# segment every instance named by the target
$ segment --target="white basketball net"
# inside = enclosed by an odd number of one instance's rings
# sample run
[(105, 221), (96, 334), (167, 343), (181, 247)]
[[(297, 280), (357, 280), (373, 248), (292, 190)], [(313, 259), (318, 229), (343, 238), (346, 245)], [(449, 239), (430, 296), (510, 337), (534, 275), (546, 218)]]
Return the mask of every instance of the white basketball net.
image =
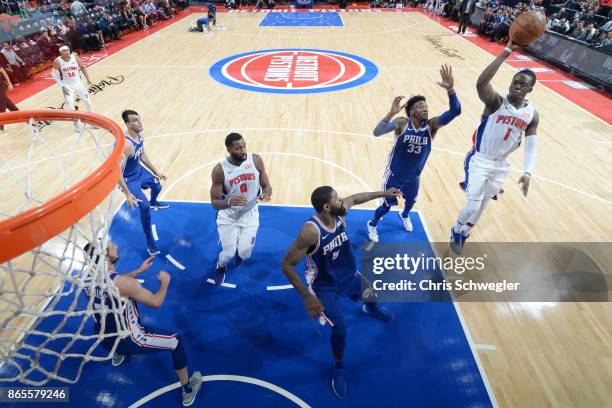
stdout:
[[(18, 381), (33, 385), (41, 385), (53, 380), (71, 383), (78, 381), (86, 361), (105, 361), (111, 358), (120, 339), (129, 333), (123, 312), (124, 305), (115, 286), (109, 279), (107, 261), (93, 262), (83, 248), (88, 242), (93, 244), (94, 257), (105, 258), (110, 224), (118, 202), (114, 191), (92, 211), (65, 231), (36, 248), (0, 265), (0, 381)], [(37, 122), (31, 118), (29, 123), (7, 125), (3, 138), (3, 149), (0, 153), (0, 189), (3, 193), (0, 199), (0, 220), (4, 220), (45, 202), (86, 177), (111, 154), (115, 140), (110, 131), (80, 124), (82, 130), (75, 133), (75, 124), (70, 121)], [(105, 326), (99, 334), (94, 329), (94, 316), (105, 322), (108, 315), (114, 320), (118, 332), (106, 333)], [(87, 293), (96, 293), (109, 298), (113, 307), (94, 310), (93, 299)], [(109, 349), (100, 345), (105, 338), (113, 346)]]

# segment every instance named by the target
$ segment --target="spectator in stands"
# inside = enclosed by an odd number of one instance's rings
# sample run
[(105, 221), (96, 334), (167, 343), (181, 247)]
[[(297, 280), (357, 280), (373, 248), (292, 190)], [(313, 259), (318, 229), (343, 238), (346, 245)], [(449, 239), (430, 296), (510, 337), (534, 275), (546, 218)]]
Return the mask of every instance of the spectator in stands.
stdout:
[(45, 18), (45, 14), (44, 11), (43, 6), (39, 6), (38, 8), (37, 6), (36, 12), (31, 15), (30, 18), (31, 19), (35, 21), (37, 21), (41, 20)]
[(94, 34), (89, 31), (86, 22), (78, 20), (76, 24), (76, 30), (80, 36), (81, 43), (83, 51), (88, 52), (94, 51), (98, 51), (101, 49), (101, 45)]
[(100, 17), (97, 22), (99, 28), (103, 34), (109, 41), (114, 40), (119, 40), (120, 33), (119, 28), (112, 21), (112, 17), (107, 13), (103, 13)]
[(580, 40), (588, 43), (592, 43), (593, 39), (594, 39), (597, 32), (595, 28), (593, 23), (589, 23), (586, 28), (584, 34), (581, 38), (577, 38)]
[(72, 15), (76, 17), (82, 14), (86, 14), (86, 8), (84, 4), (80, 1), (78, 0), (74, 0), (71, 5), (71, 11)]
[(39, 37), (36, 42), (41, 52), (43, 59), (49, 60), (57, 56), (57, 48), (53, 42), (49, 34), (49, 29), (43, 28)]
[(608, 31), (607, 33), (607, 37), (603, 40), (599, 46), (600, 48), (607, 47), (611, 47), (612, 45), (612, 31)]
[(65, 37), (68, 31), (68, 29), (61, 20), (58, 20), (56, 26), (56, 31), (58, 36)]
[(89, 17), (86, 24), (87, 30), (90, 35), (94, 37), (97, 43), (99, 43), (101, 48), (104, 48), (105, 46), (104, 36), (101, 30), (98, 25), (94, 22), (93, 18)]
[(59, 4), (59, 6), (62, 11), (65, 15), (70, 9), (71, 11), (71, 7), (70, 3), (66, 0), (61, 0)]
[(560, 34), (566, 34), (570, 29), (570, 28), (569, 24), (565, 18), (561, 18), (558, 25), (557, 26), (553, 26), (552, 31), (556, 32)]
[(9, 66), (5, 68), (9, 74), (13, 83), (15, 84), (23, 82), (29, 78), (28, 68), (25, 63), (16, 53), (13, 49), (8, 42), (4, 42), (2, 50), (0, 51), (4, 56), (8, 62)]
[(238, 7), (236, 0), (226, 0), (225, 3), (225, 8), (228, 9), (237, 9)]
[(612, 31), (612, 19), (610, 20), (609, 20), (602, 26), (602, 30), (608, 32), (608, 31)]
[[(12, 91), (13, 87), (9, 77), (4, 69), (0, 67), (0, 74), (2, 77), (0, 80), (0, 113), (4, 113), (7, 108), (11, 111), (17, 111), (19, 110), (14, 103), (10, 100), (6, 94), (7, 89)], [(0, 125), (0, 131), (4, 131), (4, 125)]]
[(130, 4), (128, 2), (122, 9), (122, 16), (134, 30), (138, 29), (140, 20), (138, 16), (133, 11)]
[(587, 25), (590, 23), (595, 24), (597, 23), (597, 19), (595, 15), (593, 10), (589, 10), (587, 13), (585, 18), (584, 19), (585, 24)]
[(461, 4), (459, 7), (459, 16), (460, 18), (459, 23), (459, 27), (457, 33), (464, 34), (469, 22), (471, 14), (475, 11), (476, 4), (476, 0), (462, 0)]
[(576, 27), (574, 27), (570, 34), (570, 36), (576, 39), (580, 39), (584, 36), (585, 32), (584, 23), (583, 21), (578, 21)]
[(492, 28), (495, 22), (495, 17), (493, 13), (493, 9), (491, 8), (487, 8), (483, 17), (480, 21), (478, 32), (483, 35), (487, 35), (487, 34)]

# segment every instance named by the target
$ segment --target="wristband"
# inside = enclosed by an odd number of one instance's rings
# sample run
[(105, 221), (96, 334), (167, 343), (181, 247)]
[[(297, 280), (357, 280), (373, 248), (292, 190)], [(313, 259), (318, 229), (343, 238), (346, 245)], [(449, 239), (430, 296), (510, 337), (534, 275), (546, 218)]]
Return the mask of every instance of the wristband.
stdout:
[(506, 52), (511, 53), (513, 52), (512, 48), (508, 47), (506, 47), (505, 46), (504, 51), (508, 51)]

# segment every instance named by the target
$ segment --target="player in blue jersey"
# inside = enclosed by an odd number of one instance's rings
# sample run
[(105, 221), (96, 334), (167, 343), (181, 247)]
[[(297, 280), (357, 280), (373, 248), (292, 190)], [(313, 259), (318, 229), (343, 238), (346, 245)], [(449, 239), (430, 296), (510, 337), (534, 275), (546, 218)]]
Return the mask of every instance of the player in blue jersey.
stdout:
[[(111, 299), (103, 292), (97, 290), (89, 285), (86, 290), (87, 295), (92, 299), (96, 332), (102, 337), (101, 346), (110, 351), (115, 345), (118, 331), (117, 320), (114, 313), (105, 313), (119, 308), (123, 309), (124, 317), (131, 336), (119, 341), (112, 359), (112, 366), (118, 366), (123, 362), (126, 355), (137, 355), (169, 351), (172, 357), (173, 367), (181, 384), (182, 400), (183, 407), (192, 405), (202, 384), (202, 378), (201, 373), (197, 371), (189, 376), (186, 351), (180, 334), (164, 329), (143, 325), (139, 317), (138, 304), (143, 304), (149, 307), (158, 308), (164, 303), (170, 280), (170, 276), (165, 270), (158, 273), (157, 278), (160, 282), (160, 286), (155, 294), (141, 286), (134, 277), (150, 268), (154, 257), (147, 258), (137, 270), (121, 275), (116, 272), (115, 265), (119, 258), (117, 247), (109, 240), (105, 259), (101, 262), (106, 262), (108, 267), (109, 279), (116, 287), (122, 299), (123, 305), (116, 304), (116, 300)], [(87, 244), (84, 249), (85, 254), (91, 262), (98, 263), (100, 258), (91, 244)]]
[[(157, 255), (161, 252), (157, 248), (153, 237), (151, 221), (151, 209), (162, 209), (169, 208), (169, 204), (158, 201), (157, 198), (162, 188), (159, 180), (167, 180), (166, 176), (159, 172), (150, 160), (145, 151), (142, 133), (143, 127), (138, 113), (132, 110), (125, 110), (121, 115), (127, 127), (126, 142), (120, 163), (122, 175), (119, 179), (119, 184), (125, 195), (127, 203), (130, 209), (137, 205), (140, 211), (141, 223), (146, 237), (148, 253), (152, 255)], [(150, 201), (145, 195), (143, 190), (151, 189)]]
[(209, 1), (206, 3), (207, 9), (207, 16), (210, 22), (214, 26), (216, 26), (216, 5), (213, 1)]
[[(331, 382), (332, 390), (337, 397), (345, 398), (348, 392), (348, 377), (343, 361), (346, 335), (347, 329), (342, 310), (342, 298), (349, 298), (354, 301), (364, 299), (363, 312), (384, 321), (391, 321), (394, 315), (385, 308), (377, 304), (370, 284), (358, 271), (347, 233), (344, 217), (350, 207), (378, 198), (391, 198), (401, 194), (397, 188), (391, 188), (382, 192), (371, 192), (357, 194), (341, 199), (331, 186), (322, 186), (314, 190), (311, 196), (311, 202), (316, 211), (315, 215), (306, 222), (284, 256), (281, 269), (302, 298), (309, 316), (331, 326), (331, 346), (334, 360)], [(302, 281), (294, 267), (305, 255), (307, 266), (306, 275), (307, 287)]]
[[(383, 189), (394, 187), (400, 190), (405, 201), (404, 211), (397, 213), (402, 221), (405, 231), (411, 232), (413, 227), (409, 217), (409, 213), (415, 203), (420, 184), (420, 176), (431, 150), (431, 143), (439, 129), (449, 123), (461, 113), (461, 106), (453, 88), (454, 82), (451, 66), (442, 65), (440, 72), (442, 81), (437, 84), (447, 90), (449, 99), (449, 110), (437, 117), (429, 119), (428, 108), (425, 97), (419, 95), (411, 97), (404, 106), (406, 117), (392, 118), (401, 111), (401, 100), (405, 97), (399, 96), (394, 99), (390, 112), (378, 123), (373, 132), (374, 136), (380, 136), (394, 130), (395, 140), (393, 148), (389, 155), (388, 163), (384, 173), (383, 182)], [(368, 237), (373, 242), (379, 242), (377, 225), (384, 215), (389, 212), (391, 207), (398, 204), (396, 196), (385, 199), (375, 211), (373, 218), (367, 223)]]
[(188, 32), (204, 32), (204, 27), (206, 30), (206, 34), (209, 34), (213, 31), (210, 27), (210, 21), (209, 17), (201, 17), (196, 20), (196, 27), (192, 27), (194, 26), (188, 28)]

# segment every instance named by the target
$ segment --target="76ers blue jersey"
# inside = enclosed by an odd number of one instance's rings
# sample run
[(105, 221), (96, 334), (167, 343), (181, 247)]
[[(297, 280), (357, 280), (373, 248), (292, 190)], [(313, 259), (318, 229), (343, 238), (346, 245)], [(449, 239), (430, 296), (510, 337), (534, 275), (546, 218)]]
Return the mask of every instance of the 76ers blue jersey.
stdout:
[(308, 283), (316, 290), (333, 289), (348, 283), (352, 280), (357, 271), (354, 257), (346, 230), (346, 225), (344, 221), (341, 217), (336, 217), (336, 224), (333, 230), (328, 229), (316, 216), (312, 216), (308, 222), (317, 228), (319, 232), (319, 238), (317, 244), (306, 255), (306, 278)]
[(139, 140), (137, 141), (133, 139), (127, 133), (125, 136), (126, 140), (130, 142), (133, 146), (134, 150), (134, 155), (127, 158), (123, 172), (124, 179), (128, 179), (140, 174), (142, 167), (140, 164), (141, 155), (143, 150), (144, 140), (139, 136)]
[(424, 125), (419, 129), (414, 129), (411, 121), (409, 118), (407, 125), (399, 136), (397, 136), (392, 150), (389, 156), (386, 172), (391, 177), (403, 179), (412, 179), (420, 176), (431, 150), (431, 136), (428, 122), (424, 122)]

